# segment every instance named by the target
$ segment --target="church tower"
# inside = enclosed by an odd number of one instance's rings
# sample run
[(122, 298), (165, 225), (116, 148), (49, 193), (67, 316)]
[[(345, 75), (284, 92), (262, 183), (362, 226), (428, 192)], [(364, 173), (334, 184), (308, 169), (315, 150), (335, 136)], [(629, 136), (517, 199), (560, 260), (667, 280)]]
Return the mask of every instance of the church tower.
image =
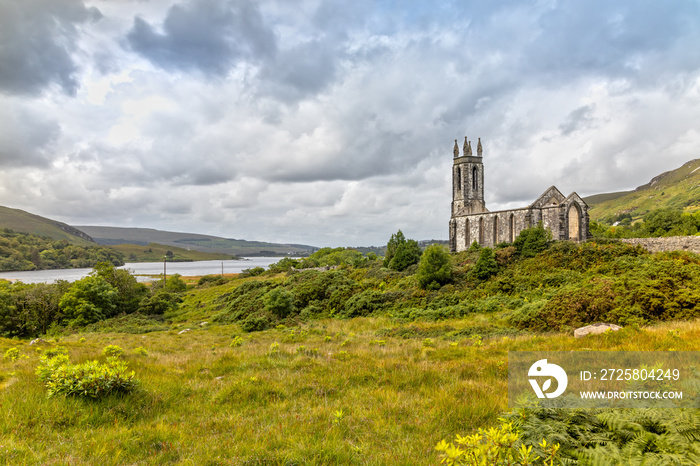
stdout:
[(450, 249), (454, 252), (458, 247), (457, 242), (458, 230), (469, 229), (468, 221), (458, 228), (457, 217), (488, 212), (484, 202), (484, 185), (483, 148), (479, 137), (476, 154), (472, 152), (471, 142), (465, 137), (461, 157), (458, 142), (455, 139), (452, 180), (453, 196), (451, 212), (450, 229)]
[(482, 155), (483, 149), (479, 138), (476, 156), (472, 151), (471, 142), (465, 138), (462, 155), (460, 156), (459, 146), (456, 139), (454, 148), (453, 173), (452, 183), (453, 187), (452, 217), (460, 215), (466, 215), (487, 212), (484, 201), (484, 171)]

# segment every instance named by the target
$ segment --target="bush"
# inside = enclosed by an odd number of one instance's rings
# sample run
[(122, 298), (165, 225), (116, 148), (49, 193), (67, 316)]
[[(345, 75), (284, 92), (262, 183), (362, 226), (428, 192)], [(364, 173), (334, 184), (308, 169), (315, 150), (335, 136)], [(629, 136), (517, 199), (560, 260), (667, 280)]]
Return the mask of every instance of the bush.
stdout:
[[(216, 286), (224, 284), (227, 281), (220, 275), (209, 275), (201, 276), (196, 285), (202, 287), (205, 286)], [(240, 275), (243, 276), (243, 273)]]
[(124, 355), (124, 350), (120, 347), (116, 345), (109, 345), (104, 348), (102, 352), (105, 356), (113, 358), (119, 358)]
[(240, 277), (247, 277), (258, 276), (262, 275), (265, 271), (266, 270), (262, 267), (256, 267), (242, 270)]
[(61, 298), (59, 302), (59, 308), (63, 313), (69, 324), (79, 326), (103, 320), (114, 315), (117, 309), (116, 304), (118, 300), (118, 296), (113, 286), (108, 283), (105, 279), (99, 276), (89, 276), (75, 282), (70, 288)]
[(531, 445), (523, 444), (517, 431), (510, 422), (501, 421), (500, 427), (487, 429), (480, 428), (476, 434), (464, 436), (457, 436), (454, 445), (443, 440), (434, 448), (440, 453), (441, 463), (455, 466), (510, 465), (515, 466), (532, 465), (553, 465), (555, 459), (559, 458), (559, 445), (549, 443), (544, 439), (537, 445), (538, 449), (534, 452)]
[(267, 293), (264, 298), (265, 311), (266, 310), (282, 319), (290, 315), (294, 309), (294, 298), (292, 293), (286, 290), (279, 288), (275, 288)]
[(476, 278), (483, 280), (487, 279), (498, 272), (498, 264), (496, 260), (494, 252), (491, 248), (485, 247), (480, 250), (479, 257), (472, 272)]
[(347, 300), (345, 304), (345, 309), (342, 315), (348, 317), (366, 316), (371, 314), (382, 307), (384, 300), (384, 295), (380, 292), (372, 290), (366, 290), (362, 292), (354, 295)]
[(117, 296), (115, 304), (120, 313), (130, 314), (137, 310), (141, 301), (148, 293), (148, 288), (143, 284), (138, 282), (136, 278), (128, 270), (122, 269), (116, 269), (111, 263), (103, 262), (99, 262), (93, 269), (92, 274), (102, 278), (114, 288), (117, 293)]
[(270, 320), (267, 316), (261, 315), (251, 315), (239, 323), (241, 327), (245, 332), (261, 331), (265, 330), (270, 327)]
[(541, 252), (547, 249), (552, 240), (552, 235), (550, 231), (544, 228), (541, 223), (536, 227), (522, 230), (513, 243), (513, 246), (522, 257), (534, 257)]
[(146, 315), (162, 315), (167, 312), (176, 309), (182, 300), (178, 295), (162, 290), (157, 290), (154, 294), (143, 299), (140, 304), (139, 312)]
[(418, 269), (417, 278), (420, 287), (424, 289), (431, 289), (436, 290), (448, 283), (452, 280), (452, 267), (450, 255), (444, 246), (437, 244), (433, 244), (426, 249), (421, 258)]
[(4, 359), (8, 359), (10, 362), (14, 362), (21, 358), (22, 358), (22, 354), (18, 348), (14, 347), (7, 350), (4, 354)]
[(96, 361), (89, 361), (82, 364), (71, 365), (68, 356), (61, 354), (52, 357), (42, 356), (36, 371), (39, 380), (43, 382), (48, 391), (49, 398), (56, 395), (88, 397), (94, 399), (105, 397), (117, 393), (128, 393), (137, 388), (138, 382), (134, 372), (126, 373), (126, 363), (116, 358), (108, 358), (107, 364), (101, 364)]
[(419, 262), (422, 252), (418, 244), (415, 240), (407, 240), (400, 229), (397, 233), (392, 235), (387, 245), (387, 252), (384, 261), (384, 266), (397, 271), (402, 271), (410, 266)]

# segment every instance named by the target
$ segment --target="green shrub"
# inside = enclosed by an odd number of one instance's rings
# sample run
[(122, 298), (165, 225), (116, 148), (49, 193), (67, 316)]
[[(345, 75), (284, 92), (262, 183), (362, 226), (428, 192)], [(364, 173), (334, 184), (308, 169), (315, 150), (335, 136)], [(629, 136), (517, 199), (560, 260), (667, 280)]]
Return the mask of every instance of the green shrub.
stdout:
[(244, 341), (242, 337), (238, 335), (234, 336), (229, 346), (232, 347), (239, 347), (243, 345), (243, 341)]
[(82, 326), (105, 319), (114, 315), (117, 310), (118, 295), (113, 286), (100, 276), (89, 276), (73, 283), (69, 290), (60, 298), (59, 305), (60, 310), (71, 325)]
[(463, 436), (457, 435), (454, 444), (443, 440), (434, 448), (440, 453), (441, 463), (453, 466), (489, 466), (493, 465), (532, 466), (540, 465), (545, 466), (553, 465), (555, 459), (559, 459), (559, 444), (551, 444), (544, 439), (537, 445), (538, 449), (533, 452), (533, 446), (522, 443), (517, 432), (511, 423), (502, 422), (499, 427), (487, 429), (479, 428), (478, 432), (472, 435)]
[(105, 347), (104, 346), (102, 353), (104, 355), (108, 357), (109, 358), (119, 358), (124, 355), (125, 351), (120, 347), (116, 345), (109, 345)]
[(18, 348), (14, 347), (9, 349), (5, 352), (3, 357), (11, 362), (14, 362), (18, 360), (23, 357), (22, 353), (21, 352)]
[(262, 267), (257, 266), (253, 268), (245, 269), (241, 272), (240, 277), (249, 277), (258, 276), (262, 275), (265, 271), (266, 270)]
[(418, 244), (415, 240), (407, 240), (400, 229), (397, 233), (392, 235), (387, 245), (387, 252), (384, 261), (384, 266), (397, 271), (402, 271), (406, 269), (410, 266), (419, 262), (422, 252)]
[(243, 330), (247, 332), (261, 331), (265, 330), (270, 327), (270, 320), (267, 316), (263, 315), (251, 315), (246, 318), (240, 322), (240, 325)]
[(480, 250), (479, 257), (472, 272), (476, 278), (483, 280), (487, 279), (498, 272), (498, 265), (493, 251), (491, 248), (485, 247)]
[(105, 397), (117, 393), (129, 393), (138, 387), (138, 381), (133, 370), (130, 374), (126, 372), (127, 363), (116, 358), (108, 358), (107, 364), (101, 364), (97, 361), (89, 361), (82, 364), (72, 365), (67, 355), (60, 354), (52, 357), (42, 356), (36, 371), (37, 376), (47, 389), (49, 397), (57, 395), (97, 398)]
[[(223, 284), (227, 281), (220, 275), (215, 275), (211, 274), (209, 275), (205, 275), (201, 277), (197, 282), (197, 286), (203, 287), (206, 286), (218, 286)], [(240, 275), (243, 276), (243, 273)], [(245, 270), (242, 272), (246, 272)], [(245, 269), (248, 270), (250, 269)]]
[(294, 308), (294, 298), (292, 293), (282, 288), (274, 288), (264, 296), (264, 309), (281, 319), (285, 318), (293, 312)]
[(161, 289), (155, 291), (152, 295), (144, 298), (141, 302), (139, 308), (139, 313), (146, 315), (162, 315), (170, 311), (177, 309), (182, 300), (178, 295)]
[(355, 294), (346, 301), (343, 316), (348, 317), (367, 316), (373, 313), (382, 307), (384, 302), (384, 295), (380, 292), (373, 290), (366, 290), (358, 294)]
[(552, 241), (552, 235), (550, 230), (544, 228), (540, 222), (539, 226), (522, 230), (513, 243), (513, 246), (522, 257), (534, 257), (541, 252), (547, 249)]
[(420, 287), (424, 289), (430, 289), (435, 290), (452, 281), (452, 267), (450, 255), (444, 246), (437, 244), (433, 244), (428, 247), (423, 254), (420, 259), (417, 275), (417, 279)]

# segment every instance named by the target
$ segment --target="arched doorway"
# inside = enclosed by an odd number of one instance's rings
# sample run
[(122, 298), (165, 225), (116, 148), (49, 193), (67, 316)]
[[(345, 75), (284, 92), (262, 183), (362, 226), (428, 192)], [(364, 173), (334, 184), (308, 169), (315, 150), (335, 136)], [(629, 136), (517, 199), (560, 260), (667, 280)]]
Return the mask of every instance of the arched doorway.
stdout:
[(579, 208), (576, 204), (572, 204), (569, 208), (567, 217), (568, 221), (568, 238), (573, 241), (577, 241), (577, 242), (581, 240), (580, 229), (580, 212)]

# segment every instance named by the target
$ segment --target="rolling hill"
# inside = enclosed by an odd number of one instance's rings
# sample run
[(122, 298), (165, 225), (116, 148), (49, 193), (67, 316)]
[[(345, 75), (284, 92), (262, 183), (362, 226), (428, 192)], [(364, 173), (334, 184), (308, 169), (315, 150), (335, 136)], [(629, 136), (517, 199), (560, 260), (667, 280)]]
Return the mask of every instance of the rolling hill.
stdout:
[(18, 232), (30, 234), (42, 237), (47, 237), (59, 240), (66, 240), (76, 245), (85, 246), (96, 246), (95, 241), (86, 233), (66, 224), (17, 209), (0, 206), (0, 228), (6, 228)]
[(663, 208), (671, 208), (691, 212), (700, 210), (700, 159), (693, 159), (677, 169), (663, 173), (655, 177), (649, 182), (631, 191), (598, 194), (584, 198), (585, 202), (590, 206), (589, 213), (592, 220), (610, 223), (619, 215), (629, 213), (633, 220), (640, 218), (651, 210)]
[[(66, 240), (73, 244), (81, 246), (92, 246), (101, 245), (106, 246), (131, 245), (112, 248), (128, 255), (135, 254), (141, 258), (143, 252), (141, 246), (147, 246), (152, 249), (160, 251), (159, 245), (168, 246), (181, 255), (183, 259), (187, 258), (193, 260), (216, 259), (232, 256), (246, 256), (307, 255), (317, 248), (308, 245), (286, 244), (230, 239), (207, 235), (164, 231), (145, 228), (132, 228), (97, 226), (73, 226), (21, 210), (0, 206), (0, 229), (6, 228), (23, 233), (60, 240)], [(196, 251), (215, 254), (215, 256), (204, 256), (191, 254)]]
[(78, 226), (77, 228), (91, 236), (100, 244), (106, 245), (133, 244), (146, 246), (151, 243), (155, 243), (205, 252), (229, 254), (237, 256), (294, 255), (307, 255), (317, 248), (312, 246), (293, 244), (283, 244), (231, 239), (207, 235), (166, 231), (144, 228), (134, 228), (91, 226)]

